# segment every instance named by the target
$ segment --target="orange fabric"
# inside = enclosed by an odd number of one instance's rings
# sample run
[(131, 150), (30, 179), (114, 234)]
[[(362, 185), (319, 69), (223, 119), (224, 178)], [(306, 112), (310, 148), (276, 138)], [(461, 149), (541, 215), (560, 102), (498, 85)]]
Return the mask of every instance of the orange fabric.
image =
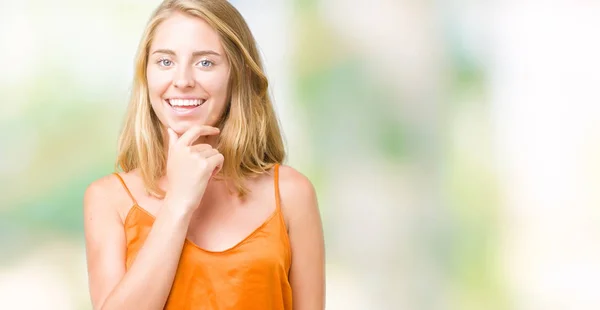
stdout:
[[(248, 236), (230, 249), (219, 252), (212, 252), (199, 247), (189, 240), (185, 240), (179, 264), (165, 309), (190, 310), (234, 310), (250, 310), (257, 309), (292, 310), (292, 294), (288, 276), (291, 263), (291, 252), (288, 236), (280, 206), (278, 182), (278, 164), (274, 169), (276, 209), (268, 219)], [(127, 249), (126, 254), (126, 265), (128, 270), (150, 231), (155, 217), (138, 205), (120, 176), (117, 175), (134, 202), (124, 222)]]

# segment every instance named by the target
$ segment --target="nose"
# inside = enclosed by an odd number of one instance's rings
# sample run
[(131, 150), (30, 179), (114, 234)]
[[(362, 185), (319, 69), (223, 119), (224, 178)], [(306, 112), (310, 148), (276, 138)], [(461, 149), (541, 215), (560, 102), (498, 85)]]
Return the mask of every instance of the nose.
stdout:
[(195, 86), (195, 82), (193, 77), (193, 73), (191, 68), (181, 67), (180, 68), (177, 72), (174, 77), (173, 84), (176, 88), (192, 88)]

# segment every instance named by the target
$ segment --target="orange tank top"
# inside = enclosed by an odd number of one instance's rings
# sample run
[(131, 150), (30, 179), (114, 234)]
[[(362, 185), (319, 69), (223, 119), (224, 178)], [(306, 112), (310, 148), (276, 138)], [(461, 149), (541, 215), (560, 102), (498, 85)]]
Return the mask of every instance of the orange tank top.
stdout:
[[(259, 310), (292, 310), (292, 292), (288, 277), (291, 263), (291, 249), (285, 224), (281, 210), (278, 183), (279, 167), (277, 164), (274, 168), (274, 185), (276, 208), (272, 215), (260, 226), (244, 239), (231, 248), (224, 251), (214, 252), (203, 249), (186, 238), (172, 287), (164, 309), (173, 310)], [(124, 224), (126, 240), (126, 267), (129, 269), (150, 231), (154, 221), (154, 216), (138, 205), (122, 178), (115, 173), (134, 203), (127, 215)]]

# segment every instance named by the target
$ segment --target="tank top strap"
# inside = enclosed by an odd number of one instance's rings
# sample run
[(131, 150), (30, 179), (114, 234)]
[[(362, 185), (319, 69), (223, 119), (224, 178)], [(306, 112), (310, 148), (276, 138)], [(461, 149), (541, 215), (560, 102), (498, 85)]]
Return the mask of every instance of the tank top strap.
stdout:
[(137, 201), (136, 200), (130, 191), (122, 177), (116, 172), (112, 173), (118, 178), (122, 185), (125, 190), (131, 199), (134, 204), (137, 205)]
[(276, 204), (276, 207), (279, 212), (281, 212), (280, 200), (279, 183), (279, 163), (276, 163), (274, 167), (274, 188)]

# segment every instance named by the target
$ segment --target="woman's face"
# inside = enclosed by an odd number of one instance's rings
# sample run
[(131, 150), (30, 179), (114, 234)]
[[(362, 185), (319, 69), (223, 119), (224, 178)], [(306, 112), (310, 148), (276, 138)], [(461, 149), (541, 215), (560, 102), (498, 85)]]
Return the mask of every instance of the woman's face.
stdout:
[(179, 13), (175, 13), (159, 25), (156, 30), (155, 35), (149, 50), (147, 70), (147, 78), (150, 102), (154, 111), (163, 125), (171, 128), (176, 132), (181, 135), (194, 124), (216, 125), (225, 109), (228, 98), (228, 85), (230, 65), (227, 60), (218, 33), (202, 19)]

